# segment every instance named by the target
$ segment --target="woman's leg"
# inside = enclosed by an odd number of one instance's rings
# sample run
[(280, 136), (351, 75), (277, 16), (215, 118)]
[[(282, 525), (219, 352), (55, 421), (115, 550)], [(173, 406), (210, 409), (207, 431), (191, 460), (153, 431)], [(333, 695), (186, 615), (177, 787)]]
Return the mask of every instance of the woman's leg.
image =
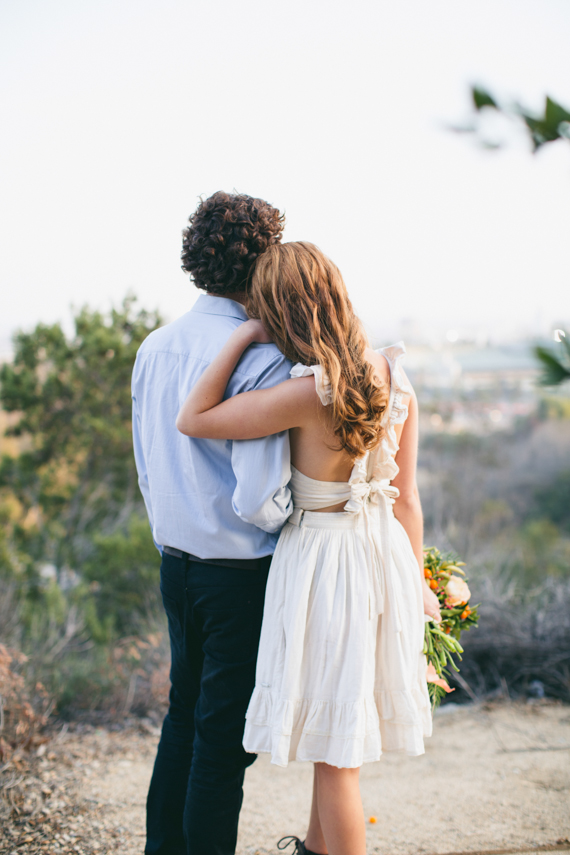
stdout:
[[(316, 819), (320, 826), (329, 855), (366, 855), (365, 827), (363, 810), (359, 787), (359, 769), (339, 768), (318, 762), (315, 766), (315, 787), (317, 807), (316, 811), (317, 815)], [(319, 842), (308, 837), (306, 844), (307, 849), (315, 851), (310, 844)], [(314, 816), (311, 812), (311, 822)]]
[(327, 855), (328, 852), (319, 817), (318, 798), (318, 781), (317, 768), (314, 766), (313, 791), (310, 820), (305, 842), (306, 848), (317, 855)]

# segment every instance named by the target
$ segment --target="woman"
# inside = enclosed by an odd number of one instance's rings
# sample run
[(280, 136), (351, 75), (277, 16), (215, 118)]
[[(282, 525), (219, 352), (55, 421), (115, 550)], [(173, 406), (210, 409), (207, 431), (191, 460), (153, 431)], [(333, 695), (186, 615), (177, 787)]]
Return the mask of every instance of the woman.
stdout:
[[(239, 326), (196, 384), (180, 410), (176, 427), (189, 436), (238, 440), (290, 430), (294, 511), (281, 534), (269, 574), (255, 688), (248, 710), (243, 744), (247, 751), (271, 753), (273, 762), (285, 766), (292, 758), (315, 763), (312, 811), (305, 842), (297, 841), (297, 852), (365, 855), (365, 826), (357, 776), (361, 764), (378, 760), (383, 750), (423, 754), (423, 737), (432, 732), (423, 647), (424, 617), (440, 619), (438, 601), (423, 579), (422, 516), (416, 482), (418, 412), (416, 399), (398, 363), (405, 349), (398, 345), (376, 352), (370, 349), (350, 302), (339, 270), (313, 244), (299, 242), (272, 246), (258, 259), (251, 284), (248, 312), (255, 318)], [(272, 341), (295, 363), (291, 379), (269, 390), (248, 392), (223, 401), (227, 383), (246, 347)]]

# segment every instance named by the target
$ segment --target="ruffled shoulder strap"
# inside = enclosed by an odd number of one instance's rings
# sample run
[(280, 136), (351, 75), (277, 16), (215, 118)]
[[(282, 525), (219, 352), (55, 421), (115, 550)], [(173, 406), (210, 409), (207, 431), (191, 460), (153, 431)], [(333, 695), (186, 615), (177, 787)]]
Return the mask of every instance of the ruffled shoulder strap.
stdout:
[(329, 381), (327, 376), (324, 372), (322, 366), (318, 365), (312, 366), (306, 366), (298, 363), (290, 370), (290, 376), (293, 378), (310, 376), (312, 374), (315, 378), (315, 388), (321, 403), (326, 406), (332, 403), (332, 393)]
[(389, 420), (391, 425), (403, 423), (406, 419), (408, 415), (408, 405), (404, 403), (404, 399), (411, 394), (412, 390), (406, 381), (401, 369), (401, 361), (406, 352), (405, 343), (401, 341), (393, 345), (383, 348), (379, 348), (376, 352), (383, 354), (387, 360), (390, 368), (391, 377), (390, 412)]

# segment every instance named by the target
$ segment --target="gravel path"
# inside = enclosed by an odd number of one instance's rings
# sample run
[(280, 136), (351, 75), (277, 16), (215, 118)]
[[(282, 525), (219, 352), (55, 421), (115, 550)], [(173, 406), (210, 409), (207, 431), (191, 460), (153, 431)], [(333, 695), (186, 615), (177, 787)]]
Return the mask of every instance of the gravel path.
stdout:
[[(553, 704), (519, 705), (511, 704), (492, 707), (448, 707), (436, 716), (434, 737), (426, 742), (426, 755), (416, 759), (387, 754), (379, 763), (365, 765), (360, 778), (366, 817), (375, 816), (377, 823), (367, 823), (368, 853), (440, 853), (528, 847), (570, 838), (570, 708)], [(275, 842), (284, 834), (304, 835), (308, 813), (312, 774), (311, 765), (292, 763), (286, 770), (271, 765), (264, 755), (248, 770), (237, 855), (276, 853)], [(108, 757), (105, 770), (85, 780), (84, 796), (105, 802), (116, 823), (129, 831), (129, 838), (119, 850), (126, 855), (141, 855), (143, 844), (144, 802), (154, 754), (154, 739), (133, 736), (134, 745), (121, 748), (121, 757)]]
[[(363, 767), (361, 783), (366, 818), (375, 817), (376, 823), (367, 822), (368, 852), (395, 855), (418, 853), (457, 853), (504, 849), (514, 851), (559, 842), (559, 849), (570, 850), (570, 707), (542, 702), (527, 705), (511, 704), (459, 707), (449, 705), (436, 716), (434, 737), (426, 743), (426, 755), (416, 759), (387, 754), (380, 762)], [(144, 844), (144, 805), (159, 731), (145, 721), (140, 728), (113, 732), (101, 729), (66, 736), (36, 761), (37, 796), (47, 801), (28, 818), (22, 814), (7, 832), (12, 845), (0, 846), (0, 852), (84, 853), (142, 855)], [(311, 789), (312, 766), (293, 763), (286, 770), (273, 766), (262, 756), (248, 771), (237, 855), (276, 855), (276, 841), (285, 834), (305, 835)]]

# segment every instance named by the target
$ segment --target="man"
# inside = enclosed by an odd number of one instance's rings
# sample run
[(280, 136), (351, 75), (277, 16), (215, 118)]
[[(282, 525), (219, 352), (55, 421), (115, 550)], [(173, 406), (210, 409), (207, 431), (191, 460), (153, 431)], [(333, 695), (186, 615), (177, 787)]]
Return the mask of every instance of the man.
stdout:
[[(244, 303), (248, 278), (259, 254), (282, 238), (283, 218), (269, 203), (243, 195), (218, 192), (200, 204), (184, 233), (182, 261), (197, 287), (205, 291), (188, 314), (149, 335), (138, 352), (132, 380), (134, 449), (139, 479), (155, 541), (162, 554), (161, 590), (168, 619), (172, 661), (169, 711), (164, 721), (147, 802), (147, 838), (145, 855), (232, 855), (235, 850), (245, 768), (256, 759), (242, 749), (245, 711), (253, 688), (266, 580), (278, 533), (291, 512), (289, 443), (287, 433), (244, 442), (202, 440), (185, 437), (175, 429), (176, 414), (190, 389), (236, 327), (247, 319)], [(228, 386), (228, 395), (274, 385), (288, 378), (290, 364), (273, 344), (252, 346), (245, 352)]]

